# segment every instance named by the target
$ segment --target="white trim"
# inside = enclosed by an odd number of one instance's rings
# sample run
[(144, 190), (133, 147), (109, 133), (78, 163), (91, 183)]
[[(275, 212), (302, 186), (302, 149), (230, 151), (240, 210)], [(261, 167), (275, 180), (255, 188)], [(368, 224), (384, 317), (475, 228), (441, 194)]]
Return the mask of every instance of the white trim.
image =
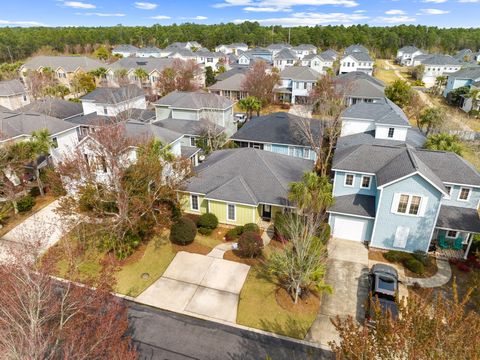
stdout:
[[(458, 194), (457, 201), (464, 202), (469, 202), (472, 192), (473, 189), (469, 187), (460, 187)], [(468, 199), (461, 199), (460, 196), (462, 192), (463, 189), (469, 190), (469, 192), (467, 198)]]
[[(372, 180), (372, 176), (367, 175), (363, 175), (361, 176), (360, 187), (362, 189), (371, 189)], [(369, 180), (369, 186), (364, 188), (363, 183), (364, 178), (368, 178)]]
[(391, 128), (393, 127), (394, 129), (399, 128), (408, 128), (406, 129), (413, 127), (409, 125), (395, 125), (383, 123), (378, 123), (377, 121), (376, 125), (389, 126), (387, 127)]
[[(372, 230), (370, 242), (369, 242), (371, 245), (373, 238), (374, 240), (375, 229), (376, 231), (377, 219), (378, 219), (376, 216)], [(379, 189), (380, 191), (380, 193), (376, 208), (375, 210), (377, 211), (379, 209), (381, 202), (383, 194), (383, 189)]]
[(418, 171), (416, 171), (394, 180), (390, 182), (376, 187), (379, 188), (385, 188), (385, 187), (405, 179), (414, 175), (418, 175), (428, 182), (429, 183), (435, 188), (443, 194), (445, 195), (446, 194), (444, 190), (441, 189)]
[(437, 229), (451, 231), (455, 231), (467, 233), (472, 233), (477, 234), (476, 232), (467, 230), (459, 229), (453, 229), (441, 227), (434, 227)]
[(431, 242), (432, 242), (434, 233), (437, 228), (436, 226), (438, 219), (441, 207), (441, 199), (440, 202), (439, 202), (435, 218), (434, 223), (435, 224), (432, 228), (431, 234), (430, 235), (430, 239), (428, 243), (426, 250), (427, 253), (429, 248), (430, 248)]
[[(201, 211), (200, 210), (199, 196), (195, 194), (190, 194), (190, 210), (197, 212)], [(193, 200), (194, 196), (197, 200), (197, 208), (196, 210), (193, 206)]]
[[(397, 215), (401, 215), (415, 217), (422, 217), (421, 212), (421, 207), (422, 203), (426, 197), (416, 194), (401, 192), (399, 192), (398, 200), (397, 204), (395, 204), (393, 213)], [(406, 209), (405, 213), (399, 212), (398, 213), (398, 208), (400, 201), (400, 199), (402, 195), (408, 196), (407, 206)], [(410, 209), (413, 197), (418, 197), (420, 198), (420, 202), (418, 206), (417, 213), (418, 214), (412, 214), (410, 213)]]
[(334, 172), (333, 182), (332, 187), (332, 196), (336, 197), (335, 196), (335, 191), (336, 175), (337, 177), (336, 172)]
[[(227, 214), (226, 215), (226, 221), (229, 222), (236, 222), (236, 204), (234, 203), (227, 203), (226, 210)], [(232, 219), (229, 218), (229, 207), (232, 206), (233, 206), (234, 212), (234, 218)]]
[(263, 144), (287, 146), (290, 147), (290, 146), (299, 147), (313, 151), (311, 146), (307, 146), (294, 144), (290, 143), (290, 144), (285, 143), (273, 142), (255, 141), (253, 140), (236, 138), (232, 137), (230, 140), (242, 142), (255, 143)]
[(350, 170), (336, 169), (332, 169), (331, 171), (337, 172), (342, 172), (356, 174), (362, 174), (373, 176), (377, 175), (374, 173), (363, 172)]
[[(453, 239), (457, 239), (459, 231), (453, 230), (447, 230), (445, 236), (446, 238)], [(449, 232), (454, 232), (455, 234), (455, 236), (453, 237), (448, 235)]]
[(451, 195), (453, 190), (453, 186), (447, 185), (445, 185), (446, 188), (450, 188), (450, 190), (448, 195), (449, 196), (445, 195), (442, 197), (447, 200), (451, 200)]
[(242, 203), (227, 201), (213, 198), (207, 197), (204, 198), (207, 200), (208, 200), (220, 202), (228, 204), (234, 204), (246, 206), (251, 207), (258, 207), (258, 204), (256, 205)]
[[(344, 186), (347, 187), (354, 187), (355, 185), (355, 178), (356, 178), (355, 174), (347, 173), (346, 173), (344, 177)], [(352, 184), (351, 185), (347, 184), (347, 180), (348, 176), (352, 176), (353, 177), (352, 182)]]
[(332, 211), (327, 210), (327, 213), (337, 215), (341, 215), (355, 217), (367, 219), (375, 219), (375, 217), (366, 216), (353, 214), (345, 213), (338, 212)]
[(460, 187), (462, 186), (474, 188), (480, 188), (480, 185), (463, 184), (457, 183), (448, 182), (444, 182), (444, 184), (447, 184), (456, 186), (460, 186)]

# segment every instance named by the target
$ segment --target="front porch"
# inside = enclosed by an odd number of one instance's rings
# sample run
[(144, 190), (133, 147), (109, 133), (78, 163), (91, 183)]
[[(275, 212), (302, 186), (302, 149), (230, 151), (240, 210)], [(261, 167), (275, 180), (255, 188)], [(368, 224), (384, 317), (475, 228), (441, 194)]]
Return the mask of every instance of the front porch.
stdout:
[(430, 247), (430, 253), (438, 259), (448, 260), (449, 259), (454, 259), (463, 260), (467, 259), (473, 239), (474, 234), (465, 231), (437, 228), (436, 227)]

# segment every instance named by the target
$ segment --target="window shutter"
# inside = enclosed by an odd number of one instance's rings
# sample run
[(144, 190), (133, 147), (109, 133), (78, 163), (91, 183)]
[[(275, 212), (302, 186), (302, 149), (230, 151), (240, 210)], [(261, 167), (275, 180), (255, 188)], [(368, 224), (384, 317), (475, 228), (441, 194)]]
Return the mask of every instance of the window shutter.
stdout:
[(421, 199), (419, 211), (419, 215), (421, 216), (425, 216), (425, 214), (427, 206), (428, 201), (428, 197), (422, 197)]
[(399, 193), (395, 193), (393, 197), (392, 205), (391, 207), (391, 211), (392, 213), (396, 213), (398, 208), (398, 204), (400, 199), (401, 194)]

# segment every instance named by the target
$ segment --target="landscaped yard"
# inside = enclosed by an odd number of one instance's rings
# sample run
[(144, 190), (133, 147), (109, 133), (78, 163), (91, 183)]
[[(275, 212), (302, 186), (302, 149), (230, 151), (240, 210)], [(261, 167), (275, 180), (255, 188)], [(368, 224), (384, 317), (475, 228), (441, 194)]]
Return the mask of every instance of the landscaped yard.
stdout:
[(411, 75), (407, 72), (409, 71), (407, 67), (401, 67), (394, 64), (393, 60), (389, 60), (389, 65), (387, 64), (387, 60), (383, 59), (377, 59), (376, 62), (375, 77), (383, 81), (387, 86), (397, 80), (401, 79), (395, 71), (396, 70), (402, 76), (409, 81), (411, 80)]

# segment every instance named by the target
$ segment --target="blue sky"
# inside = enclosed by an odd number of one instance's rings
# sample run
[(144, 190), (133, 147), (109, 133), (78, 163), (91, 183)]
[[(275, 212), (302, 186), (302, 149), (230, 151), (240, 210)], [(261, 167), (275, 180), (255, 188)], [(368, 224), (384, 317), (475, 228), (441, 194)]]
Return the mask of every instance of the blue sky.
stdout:
[(142, 0), (138, 1), (122, 0), (80, 0), (76, 1), (56, 0), (23, 0), (19, 3), (9, 0), (0, 0), (2, 10), (0, 14), (0, 26), (106, 26), (119, 24), (128, 25), (146, 25), (191, 22), (209, 24), (224, 22), (241, 22), (247, 20), (258, 21), (263, 25), (274, 25), (293, 26), (297, 25), (358, 24), (380, 25), (417, 24), (445, 27), (480, 27), (480, 0), (294, 0)]

